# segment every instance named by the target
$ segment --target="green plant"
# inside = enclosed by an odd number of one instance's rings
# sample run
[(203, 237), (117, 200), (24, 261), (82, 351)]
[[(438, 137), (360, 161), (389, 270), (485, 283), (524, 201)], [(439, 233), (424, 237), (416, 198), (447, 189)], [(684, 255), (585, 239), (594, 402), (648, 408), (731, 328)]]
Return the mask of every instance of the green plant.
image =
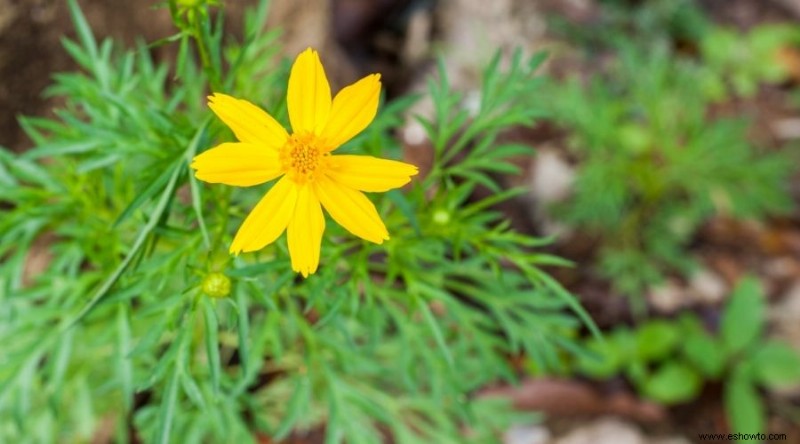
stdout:
[(595, 76), (585, 86), (575, 79), (550, 86), (546, 103), (550, 104), (556, 122), (571, 132), (567, 147), (579, 161), (574, 194), (555, 211), (562, 219), (594, 234), (600, 242), (599, 267), (621, 293), (632, 295), (642, 294), (646, 287), (659, 281), (665, 273), (688, 274), (694, 266), (686, 251), (687, 244), (700, 226), (715, 215), (728, 215), (741, 218), (762, 218), (766, 215), (788, 211), (793, 205), (785, 187), (793, 168), (791, 158), (785, 153), (759, 150), (747, 141), (747, 122), (740, 119), (710, 118), (707, 113), (711, 97), (703, 82), (704, 70), (692, 61), (676, 57), (668, 48), (661, 46), (648, 52), (630, 45), (622, 45), (619, 60), (606, 72)]
[(591, 49), (591, 53), (600, 50), (613, 50), (620, 41), (633, 41), (660, 44), (678, 42), (683, 44), (699, 41), (712, 25), (694, 0), (650, 0), (646, 2), (640, 2), (628, 0), (606, 0), (599, 3), (592, 20), (587, 23), (573, 23), (561, 17), (555, 16), (549, 18), (553, 29), (559, 37), (577, 45), (582, 49)]
[[(5, 349), (0, 361), (0, 442), (88, 441), (101, 429), (110, 430), (117, 442), (257, 442), (265, 436), (281, 440), (293, 431), (324, 427), (327, 442), (374, 443), (389, 435), (398, 443), (492, 442), (516, 415), (507, 402), (473, 396), (485, 383), (516, 378), (509, 357), (524, 353), (546, 368), (559, 365), (559, 350), (575, 348), (569, 334), (580, 324), (570, 309), (592, 325), (573, 297), (538, 267), (566, 263), (536, 250), (545, 241), (515, 232), (492, 206), (520, 191), (500, 190), (489, 173), (514, 170), (507, 158), (526, 149), (496, 143), (496, 134), (513, 125), (532, 124), (540, 90), (535, 68), (541, 57), (528, 61), (515, 57), (508, 72), (501, 72), (497, 58), (486, 70), (481, 105), (473, 117), (464, 112), (443, 71), (429, 84), (437, 112), (433, 119), (423, 121), (436, 149), (433, 171), (405, 192), (394, 191), (373, 199), (393, 238), (380, 246), (354, 239), (333, 223), (328, 226), (320, 269), (306, 280), (292, 273), (284, 241), (234, 258), (227, 253), (234, 227), (265, 191), (256, 187), (231, 193), (229, 187), (206, 187), (189, 173), (188, 162), (197, 153), (231, 136), (203, 105), (208, 88), (256, 100), (285, 125), (286, 63), (277, 60), (275, 33), (262, 34), (267, 1), (246, 16), (243, 42), (232, 42), (223, 34), (221, 11), (209, 11), (210, 1), (169, 1), (179, 33), (165, 40), (181, 44), (175, 64), (154, 64), (143, 44), (133, 51), (116, 51), (109, 40), (98, 45), (75, 0), (69, 2), (79, 41), (63, 43), (83, 71), (58, 75), (48, 93), (64, 100), (54, 118), (24, 118), (21, 123), (37, 146), (20, 156), (0, 149), (0, 337)], [(342, 149), (398, 157), (399, 145), (390, 135), (412, 98), (387, 103), (372, 126)], [(43, 270), (24, 280), (28, 257), (45, 252), (52, 258)], [(498, 192), (483, 200), (469, 199), (478, 183)]]
[(660, 403), (668, 405), (690, 401), (698, 396), (705, 381), (722, 381), (724, 388), (724, 404), (732, 432), (759, 433), (766, 430), (765, 408), (758, 388), (778, 389), (800, 384), (800, 355), (790, 345), (764, 337), (765, 301), (758, 280), (747, 276), (738, 283), (723, 311), (721, 324), (716, 334), (709, 333), (695, 315), (684, 315), (675, 321), (661, 320), (648, 321), (633, 329), (618, 327), (608, 334), (605, 341), (590, 339), (585, 347), (595, 355), (584, 355), (575, 363), (578, 373), (600, 379), (606, 379), (619, 374), (625, 375), (641, 394)]
[(746, 97), (754, 95), (761, 84), (782, 82), (788, 79), (789, 74), (786, 62), (780, 59), (782, 51), (800, 43), (800, 28), (786, 24), (764, 24), (755, 27), (745, 34), (728, 28), (714, 27), (705, 32), (700, 40), (700, 58), (707, 78), (703, 83), (714, 98), (723, 99), (728, 98), (729, 93)]
[(731, 96), (750, 97), (756, 93), (760, 85), (784, 82), (789, 77), (788, 62), (782, 55), (782, 51), (789, 50), (800, 42), (800, 28), (790, 23), (768, 24), (758, 24), (746, 32), (714, 24), (693, 0), (657, 0), (645, 2), (632, 2), (628, 0), (609, 0), (601, 3), (595, 20), (588, 24), (573, 24), (557, 16), (551, 19), (556, 34), (563, 39), (578, 46), (579, 50), (594, 54), (601, 50), (614, 53), (626, 42), (635, 41), (643, 53), (662, 46), (675, 47), (683, 58), (697, 63), (696, 81), (703, 86), (703, 95), (714, 101), (729, 100)]

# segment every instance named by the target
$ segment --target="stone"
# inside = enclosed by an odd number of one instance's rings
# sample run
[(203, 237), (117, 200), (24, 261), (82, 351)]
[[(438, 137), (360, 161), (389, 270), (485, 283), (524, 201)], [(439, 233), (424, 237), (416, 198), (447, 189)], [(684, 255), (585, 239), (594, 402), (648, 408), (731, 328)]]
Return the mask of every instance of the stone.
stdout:
[(551, 441), (551, 434), (548, 428), (542, 425), (533, 424), (531, 425), (515, 425), (505, 432), (503, 438), (503, 444), (549, 444)]

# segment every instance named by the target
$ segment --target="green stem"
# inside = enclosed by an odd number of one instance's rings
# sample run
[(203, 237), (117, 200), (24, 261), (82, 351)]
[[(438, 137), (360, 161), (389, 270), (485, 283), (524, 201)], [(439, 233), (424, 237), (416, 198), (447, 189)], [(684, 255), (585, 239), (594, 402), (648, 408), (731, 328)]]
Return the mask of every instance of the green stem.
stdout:
[(195, 21), (192, 27), (192, 31), (191, 35), (195, 42), (196, 47), (201, 60), (201, 65), (209, 80), (209, 86), (212, 91), (216, 91), (220, 89), (220, 73), (217, 73), (211, 61), (208, 47), (201, 31), (199, 22)]

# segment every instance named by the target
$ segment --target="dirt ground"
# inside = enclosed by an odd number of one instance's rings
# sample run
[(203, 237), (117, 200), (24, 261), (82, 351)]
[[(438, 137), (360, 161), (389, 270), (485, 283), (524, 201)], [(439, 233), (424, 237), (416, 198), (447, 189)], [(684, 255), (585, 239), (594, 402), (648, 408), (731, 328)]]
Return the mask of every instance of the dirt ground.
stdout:
[[(308, 46), (314, 46), (327, 54), (326, 65), (331, 70), (332, 84), (343, 84), (364, 73), (380, 71), (391, 95), (396, 95), (414, 88), (430, 67), (431, 49), (434, 43), (444, 51), (464, 86), (469, 87), (476, 81), (477, 68), (487, 55), (474, 49), (482, 46), (510, 48), (520, 46), (533, 50), (547, 41), (545, 17), (554, 13), (577, 23), (589, 23), (597, 19), (599, 0), (497, 0), (490, 2), (474, 0), (273, 0), (269, 25), (282, 27), (286, 54), (294, 54)], [(53, 73), (75, 69), (74, 64), (60, 45), (61, 39), (75, 36), (65, 0), (0, 0), (0, 145), (16, 151), (24, 150), (30, 143), (17, 123), (18, 115), (48, 115), (54, 103), (44, 96)], [(157, 1), (123, 2), (108, 0), (78, 0), (98, 38), (110, 37), (129, 46), (139, 39), (150, 42), (174, 33), (167, 9), (156, 7)], [(800, 0), (699, 0), (721, 22), (743, 28), (767, 21), (780, 21), (800, 17)], [(256, 0), (227, 0), (226, 5), (227, 23), (235, 34), (245, 8)], [(153, 56), (157, 60), (175, 48), (153, 48)], [(480, 43), (485, 39), (490, 45)]]
[[(367, 72), (384, 71), (383, 80), (394, 94), (401, 92), (399, 87), (409, 76), (406, 70), (396, 69), (406, 27), (414, 9), (430, 11), (432, 2), (412, 0), (274, 0), (271, 6), (269, 26), (280, 26), (283, 30), (284, 51), (291, 56), (310, 45), (326, 54), (326, 65), (334, 87), (338, 87)], [(34, 116), (49, 115), (55, 102), (47, 97), (45, 91), (54, 73), (72, 70), (77, 68), (60, 43), (62, 39), (76, 37), (65, 0), (0, 0), (0, 145), (18, 152), (29, 147), (31, 143), (18, 124), (18, 116)], [(175, 33), (168, 10), (154, 6), (157, 1), (123, 2), (108, 0), (78, 0), (98, 39), (109, 37), (127, 47), (139, 40), (152, 42)], [(226, 27), (237, 35), (245, 8), (255, 4), (255, 0), (229, 1), (225, 1)], [(152, 49), (153, 59), (160, 60), (176, 49), (168, 46)]]

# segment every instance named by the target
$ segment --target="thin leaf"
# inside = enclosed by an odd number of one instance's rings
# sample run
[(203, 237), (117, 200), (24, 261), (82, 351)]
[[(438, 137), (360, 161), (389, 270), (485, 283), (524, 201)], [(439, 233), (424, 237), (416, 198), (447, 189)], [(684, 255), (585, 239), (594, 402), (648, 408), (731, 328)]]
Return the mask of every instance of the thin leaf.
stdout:
[(150, 182), (150, 184), (141, 192), (135, 198), (119, 215), (112, 226), (114, 228), (118, 227), (123, 222), (129, 218), (134, 211), (158, 192), (164, 190), (165, 185), (176, 173), (180, 168), (180, 162), (175, 162), (163, 171), (156, 180)]
[(198, 182), (194, 174), (189, 174), (189, 179), (192, 198), (192, 204), (204, 242), (204, 244), (207, 250), (211, 250), (211, 243), (210, 238), (202, 211), (202, 201), (200, 193), (200, 187), (198, 186)]
[(178, 385), (181, 373), (176, 365), (173, 369), (172, 377), (169, 380), (165, 390), (165, 396), (162, 402), (158, 417), (157, 435), (155, 441), (160, 444), (168, 444), (170, 440), (171, 429), (177, 403)]
[(209, 297), (201, 297), (201, 301), (205, 323), (205, 343), (209, 369), (211, 376), (212, 385), (215, 393), (219, 392), (221, 366), (219, 351), (218, 328), (218, 323), (215, 306)]
[(91, 299), (68, 325), (68, 328), (79, 322), (95, 308), (104, 298), (108, 296), (110, 290), (131, 263), (135, 256), (139, 253), (148, 237), (155, 228), (166, 210), (168, 204), (174, 192), (181, 168), (175, 167), (169, 182), (163, 192), (161, 198), (156, 207), (153, 211), (148, 222), (142, 229), (130, 250), (122, 262), (108, 278), (104, 282)]
[(133, 376), (132, 361), (128, 355), (131, 348), (131, 333), (128, 315), (128, 306), (124, 304), (119, 304), (117, 311), (117, 335), (118, 339), (117, 352), (117, 369), (119, 377), (121, 389), (123, 396), (123, 402), (126, 412), (130, 412), (132, 407), (133, 399)]
[(247, 307), (247, 299), (241, 287), (237, 285), (236, 292), (236, 307), (238, 318), (238, 327), (237, 331), (239, 344), (239, 357), (241, 362), (243, 375), (249, 374), (250, 368), (250, 353), (249, 338), (250, 334), (249, 317)]
[(311, 390), (311, 385), (307, 376), (303, 375), (297, 375), (296, 378), (294, 391), (288, 402), (286, 414), (278, 429), (274, 432), (273, 437), (277, 440), (281, 440), (289, 434), (299, 419), (303, 417), (306, 413), (310, 402)]
[(436, 343), (445, 359), (445, 361), (450, 369), (453, 369), (454, 365), (454, 360), (451, 352), (443, 335), (439, 325), (424, 300), (420, 298), (416, 298), (416, 305), (422, 314), (429, 328), (433, 334)]
[(97, 59), (97, 54), (98, 52), (96, 42), (90, 26), (82, 12), (76, 0), (68, 0), (68, 7), (80, 41), (84, 48), (88, 50), (92, 59)]

